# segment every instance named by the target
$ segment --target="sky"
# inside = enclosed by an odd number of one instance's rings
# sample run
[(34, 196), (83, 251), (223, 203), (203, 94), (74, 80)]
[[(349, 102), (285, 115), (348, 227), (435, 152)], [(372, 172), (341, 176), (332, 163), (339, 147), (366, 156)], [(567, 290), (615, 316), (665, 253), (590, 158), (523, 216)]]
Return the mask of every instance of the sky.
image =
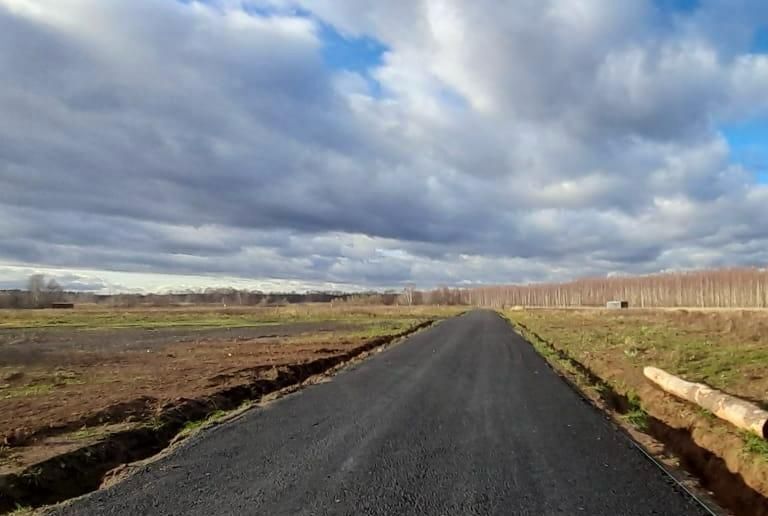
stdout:
[(67, 288), (104, 292), (162, 290), (231, 285), (270, 290), (401, 288), (567, 280), (573, 278), (708, 267), (766, 265), (768, 256), (768, 3), (763, 0), (390, 0), (0, 0), (0, 289), (21, 286), (32, 271), (56, 276)]

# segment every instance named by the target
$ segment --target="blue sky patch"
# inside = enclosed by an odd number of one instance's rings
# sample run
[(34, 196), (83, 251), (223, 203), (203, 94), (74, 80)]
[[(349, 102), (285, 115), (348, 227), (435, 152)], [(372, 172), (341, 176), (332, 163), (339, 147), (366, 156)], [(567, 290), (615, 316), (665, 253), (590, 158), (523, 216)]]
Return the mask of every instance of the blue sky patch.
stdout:
[(760, 27), (756, 32), (753, 41), (751, 51), (754, 53), (768, 53), (768, 27)]
[(701, 0), (654, 0), (655, 5), (661, 10), (667, 12), (687, 13), (695, 11), (700, 6)]
[(382, 64), (384, 54), (389, 48), (377, 40), (367, 36), (356, 36), (346, 35), (340, 32), (333, 26), (314, 16), (310, 11), (301, 8), (277, 9), (273, 7), (253, 6), (245, 4), (244, 8), (249, 14), (265, 17), (281, 14), (302, 17), (313, 20), (319, 30), (319, 37), (323, 43), (322, 56), (324, 62), (331, 70), (345, 70), (355, 72), (361, 75), (368, 83), (371, 94), (379, 97), (381, 93), (381, 86), (369, 72)]
[(338, 31), (332, 26), (316, 19), (320, 29), (320, 37), (323, 43), (322, 55), (325, 63), (331, 70), (345, 70), (360, 74), (367, 82), (370, 95), (374, 97), (382, 97), (382, 87), (369, 71), (383, 64), (383, 54), (388, 51), (387, 47), (375, 39), (365, 36), (351, 36), (345, 35)]
[(333, 27), (327, 24), (320, 23), (321, 30), (320, 35), (324, 44), (323, 53), (324, 60), (330, 68), (348, 70), (363, 73), (372, 68), (379, 66), (382, 62), (383, 54), (387, 51), (386, 47), (375, 39), (363, 36), (353, 37), (343, 35)]
[(731, 148), (731, 158), (733, 162), (740, 164), (755, 173), (759, 182), (768, 185), (768, 118), (760, 118), (737, 124), (726, 126), (722, 131)]
[(282, 14), (305, 18), (313, 20), (319, 28), (319, 35), (323, 45), (323, 57), (326, 64), (332, 69), (353, 71), (362, 73), (381, 64), (383, 54), (388, 50), (386, 46), (375, 39), (365, 36), (350, 36), (342, 34), (331, 25), (315, 17), (310, 11), (301, 8), (281, 9), (269, 6), (256, 6), (244, 3), (243, 7), (246, 12), (256, 16), (267, 17)]

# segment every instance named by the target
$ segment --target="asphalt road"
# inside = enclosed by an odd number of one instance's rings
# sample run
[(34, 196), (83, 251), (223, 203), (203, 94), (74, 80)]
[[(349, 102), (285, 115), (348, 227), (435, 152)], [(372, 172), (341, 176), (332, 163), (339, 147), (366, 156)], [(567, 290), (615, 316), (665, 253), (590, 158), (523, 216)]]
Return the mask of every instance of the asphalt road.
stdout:
[(585, 402), (548, 368), (542, 359), (495, 313), (478, 311), (439, 324), (335, 377), (332, 381), (310, 387), (199, 435), (173, 454), (144, 468), (126, 481), (58, 509), (58, 514), (200, 514), (307, 514), (550, 515), (708, 515), (594, 409)]

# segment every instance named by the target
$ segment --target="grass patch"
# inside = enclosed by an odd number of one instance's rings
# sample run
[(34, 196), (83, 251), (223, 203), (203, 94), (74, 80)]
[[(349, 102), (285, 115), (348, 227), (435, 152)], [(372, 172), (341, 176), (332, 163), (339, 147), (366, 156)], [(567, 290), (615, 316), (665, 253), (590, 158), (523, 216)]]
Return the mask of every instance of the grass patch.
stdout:
[(628, 409), (621, 417), (638, 430), (645, 431), (648, 429), (648, 413), (642, 408), (640, 398), (634, 393), (630, 393), (626, 396), (628, 404)]
[(53, 372), (52, 379), (51, 379), (54, 386), (81, 385), (86, 382), (81, 378), (79, 373), (73, 371), (69, 371), (61, 369), (58, 369)]
[(288, 338), (292, 343), (304, 342), (311, 343), (326, 340), (365, 340), (385, 336), (389, 336), (403, 332), (423, 322), (423, 319), (407, 318), (402, 319), (377, 321), (370, 323), (365, 322), (355, 323), (350, 327), (330, 332), (326, 332), (304, 333), (298, 336)]
[(84, 440), (93, 438), (103, 434), (105, 430), (101, 427), (85, 427), (81, 429), (66, 435), (73, 439), (80, 440)]
[(757, 456), (760, 460), (768, 462), (768, 441), (756, 435), (744, 432), (743, 437), (744, 441), (743, 452)]
[(652, 365), (692, 381), (701, 382), (731, 393), (755, 399), (763, 399), (768, 389), (768, 311), (722, 311), (646, 310), (612, 311), (600, 310), (531, 309), (508, 312), (515, 321), (550, 342), (556, 342), (557, 346), (595, 371), (621, 370), (624, 377), (636, 382), (642, 380), (642, 367)]
[(250, 402), (244, 402), (239, 408), (232, 411), (217, 410), (204, 419), (199, 420), (189, 421), (185, 424), (177, 435), (177, 437), (181, 437), (185, 438), (188, 437), (199, 430), (212, 424), (222, 419), (232, 413), (241, 410), (245, 407), (250, 406)]
[(12, 387), (8, 384), (0, 385), (0, 399), (7, 399), (25, 397), (43, 396), (51, 393), (57, 388), (72, 385), (82, 385), (86, 382), (76, 373), (69, 371), (59, 369), (47, 374), (38, 374), (33, 376), (31, 381), (24, 385)]
[(207, 421), (203, 419), (203, 420), (188, 421), (181, 429), (180, 434), (190, 434), (198, 429)]
[(39, 384), (34, 384), (17, 387), (12, 387), (6, 388), (1, 391), (3, 399), (7, 399), (23, 397), (29, 397), (46, 395), (50, 393), (54, 390), (55, 386), (53, 383), (37, 383)]

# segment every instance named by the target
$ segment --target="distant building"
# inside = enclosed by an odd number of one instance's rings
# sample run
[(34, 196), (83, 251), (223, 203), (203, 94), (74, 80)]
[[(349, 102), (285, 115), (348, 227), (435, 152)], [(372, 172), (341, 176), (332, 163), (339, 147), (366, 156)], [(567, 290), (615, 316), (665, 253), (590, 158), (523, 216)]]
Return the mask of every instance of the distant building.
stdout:
[(606, 305), (606, 308), (611, 309), (625, 309), (629, 308), (629, 304), (628, 301), (608, 301)]
[(55, 302), (51, 304), (51, 308), (56, 309), (73, 309), (74, 307), (74, 303), (64, 302)]

